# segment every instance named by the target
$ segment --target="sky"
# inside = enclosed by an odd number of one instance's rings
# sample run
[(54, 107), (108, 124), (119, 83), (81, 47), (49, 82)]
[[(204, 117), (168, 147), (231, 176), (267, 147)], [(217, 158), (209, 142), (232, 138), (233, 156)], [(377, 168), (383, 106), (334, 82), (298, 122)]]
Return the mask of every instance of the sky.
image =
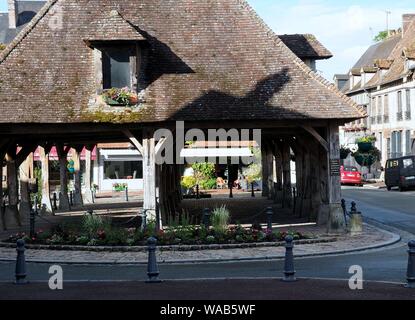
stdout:
[[(247, 0), (250, 4), (271, 28), (278, 34), (309, 33), (313, 34), (335, 55), (332, 59), (319, 62), (317, 66), (318, 71), (329, 80), (333, 79), (334, 74), (341, 73), (346, 73), (373, 42), (373, 38), (381, 31), (386, 30), (387, 20), (388, 15), (389, 24), (391, 29), (396, 29), (402, 26), (402, 13), (415, 13), (415, 0), (286, 0)], [(7, 11), (7, 0), (0, 0), (0, 11)], [(388, 10), (391, 14), (387, 15)]]

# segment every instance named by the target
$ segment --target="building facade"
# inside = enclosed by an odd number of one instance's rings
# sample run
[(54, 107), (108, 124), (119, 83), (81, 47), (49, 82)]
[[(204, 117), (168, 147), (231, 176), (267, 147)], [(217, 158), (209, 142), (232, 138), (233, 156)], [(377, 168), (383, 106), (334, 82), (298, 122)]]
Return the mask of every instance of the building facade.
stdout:
[[(381, 166), (385, 165), (386, 160), (403, 156), (415, 154), (415, 79), (414, 75), (415, 67), (415, 15), (407, 14), (403, 16), (403, 28), (392, 32), (387, 39), (370, 47), (349, 72), (347, 82), (344, 81), (346, 75), (336, 75), (334, 79), (339, 88), (359, 105), (367, 111), (369, 117), (348, 124), (341, 128), (341, 144), (345, 146), (353, 146), (357, 138), (369, 135), (377, 137), (376, 146), (381, 154)], [(379, 177), (379, 173), (374, 172), (374, 178)]]

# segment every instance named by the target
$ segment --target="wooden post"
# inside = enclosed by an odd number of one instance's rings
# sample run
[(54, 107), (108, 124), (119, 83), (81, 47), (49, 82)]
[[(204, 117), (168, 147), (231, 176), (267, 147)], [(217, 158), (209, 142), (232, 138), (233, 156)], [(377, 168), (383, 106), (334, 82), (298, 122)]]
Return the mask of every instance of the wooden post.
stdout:
[(146, 213), (148, 219), (152, 220), (156, 220), (156, 175), (155, 152), (155, 141), (152, 130), (144, 130), (143, 135), (143, 168), (144, 190), (144, 198), (143, 209)]
[(49, 162), (49, 158), (48, 154), (50, 151), (50, 149), (46, 150), (45, 148), (39, 146), (41, 164), (42, 178), (42, 183), (41, 181), (42, 188), (41, 211), (42, 214), (47, 215), (53, 214), (53, 210), (50, 198), (50, 186), (49, 179), (50, 181)]
[(3, 206), (3, 166), (5, 158), (6, 150), (4, 149), (0, 149), (0, 178), (0, 221), (2, 229), (2, 230), (6, 230), (7, 228), (5, 216), (5, 209)]
[(59, 205), (59, 210), (63, 210), (65, 211), (70, 210), (70, 206), (68, 194), (68, 180), (67, 171), (68, 173), (67, 164), (67, 156), (70, 149), (69, 147), (65, 147), (61, 144), (58, 144), (56, 147), (59, 159), (60, 167), (60, 182)]
[(31, 178), (30, 169), (30, 161), (33, 161), (33, 157), (27, 157), (24, 161), (19, 167), (20, 187), (20, 205), (19, 210), (20, 220), (22, 224), (30, 222), (29, 221), (31, 206), (31, 201), (29, 195), (29, 179)]
[(270, 192), (268, 183), (269, 175), (269, 171), (268, 173), (269, 168), (268, 161), (268, 152), (267, 143), (264, 141), (262, 144), (261, 154), (262, 154), (261, 158), (262, 164), (262, 196), (264, 197), (268, 197)]
[(74, 201), (74, 206), (79, 207), (83, 206), (82, 191), (81, 170), (80, 154), (83, 148), (83, 146), (78, 146), (73, 149), (72, 158), (73, 162), (74, 160), (74, 189), (75, 187), (73, 203)]
[(329, 206), (328, 233), (341, 233), (346, 231), (346, 227), (343, 212), (341, 205), (341, 187), (340, 164), (340, 154), (339, 131), (339, 125), (334, 122), (329, 124), (328, 129), (328, 142), (329, 146), (328, 159), (328, 168), (327, 172), (328, 178), (328, 192)]
[(282, 157), (280, 148), (278, 147), (278, 143), (276, 143), (275, 146), (275, 150), (274, 152), (275, 156), (275, 160), (276, 188), (275, 192), (274, 203), (281, 204), (282, 204), (283, 200), (283, 178), (282, 161)]
[(15, 145), (9, 149), (7, 153), (6, 159), (7, 163), (7, 180), (8, 192), (9, 204), (5, 214), (6, 216), (6, 225), (9, 226), (9, 222), (12, 223), (9, 216), (13, 216), (18, 226), (21, 226), (21, 220), (19, 215), (18, 204), (19, 203), (18, 188), (17, 167), (16, 162), (16, 147)]
[(292, 187), (291, 178), (291, 161), (290, 152), (291, 154), (290, 148), (288, 144), (284, 142), (285, 143), (282, 143), (280, 148), (281, 150), (282, 159), (283, 187), (283, 207), (286, 208), (291, 208), (292, 200), (292, 194), (291, 185)]
[(86, 148), (85, 161), (85, 165), (84, 182), (85, 190), (83, 198), (83, 203), (86, 204), (91, 204), (94, 202), (91, 187), (92, 189), (92, 179), (91, 175), (92, 165), (92, 151), (94, 147), (92, 146), (87, 146)]

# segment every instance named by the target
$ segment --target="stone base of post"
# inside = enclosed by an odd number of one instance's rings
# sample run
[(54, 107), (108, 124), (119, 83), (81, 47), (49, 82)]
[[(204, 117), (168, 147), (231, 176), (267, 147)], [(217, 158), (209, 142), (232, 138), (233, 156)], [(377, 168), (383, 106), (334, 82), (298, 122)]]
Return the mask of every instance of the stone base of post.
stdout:
[(343, 209), (342, 208), (340, 203), (336, 204), (330, 204), (329, 207), (329, 213), (327, 225), (327, 230), (328, 234), (343, 234), (347, 232), (346, 225), (344, 219)]

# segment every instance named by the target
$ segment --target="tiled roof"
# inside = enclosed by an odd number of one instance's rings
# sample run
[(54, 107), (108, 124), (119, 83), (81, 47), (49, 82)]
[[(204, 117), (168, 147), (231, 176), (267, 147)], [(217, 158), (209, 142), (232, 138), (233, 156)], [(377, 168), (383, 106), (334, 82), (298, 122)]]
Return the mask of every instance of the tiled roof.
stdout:
[[(321, 119), (356, 119), (367, 115), (352, 100), (338, 91), (334, 85), (315, 73), (296, 56), (286, 46), (243, 0), (143, 0), (139, 2), (131, 0), (49, 0), (47, 4), (17, 38), (0, 55), (0, 122), (6, 123), (121, 122), (151, 122), (175, 120), (193, 121), (248, 120), (298, 120)], [(113, 117), (91, 112), (88, 105), (95, 92), (95, 76), (92, 50), (83, 43), (89, 35), (91, 21), (100, 21), (112, 10), (118, 10), (123, 18), (139, 30), (143, 30), (150, 48), (146, 73), (148, 84), (146, 91), (146, 102), (138, 113), (133, 111), (134, 116), (118, 115)], [(51, 28), (50, 22), (54, 17), (53, 8), (59, 5), (63, 15), (63, 28)]]
[(279, 37), (289, 49), (295, 53), (299, 58), (304, 59), (310, 58), (318, 60), (321, 59), (328, 59), (334, 56), (333, 54), (319, 42), (315, 36), (310, 34), (296, 34), (292, 35), (279, 35)]
[(117, 10), (111, 10), (108, 15), (101, 19), (92, 22), (90, 26), (88, 26), (88, 35), (85, 40), (103, 41), (126, 40), (137, 41), (146, 39), (131, 25), (123, 18)]

